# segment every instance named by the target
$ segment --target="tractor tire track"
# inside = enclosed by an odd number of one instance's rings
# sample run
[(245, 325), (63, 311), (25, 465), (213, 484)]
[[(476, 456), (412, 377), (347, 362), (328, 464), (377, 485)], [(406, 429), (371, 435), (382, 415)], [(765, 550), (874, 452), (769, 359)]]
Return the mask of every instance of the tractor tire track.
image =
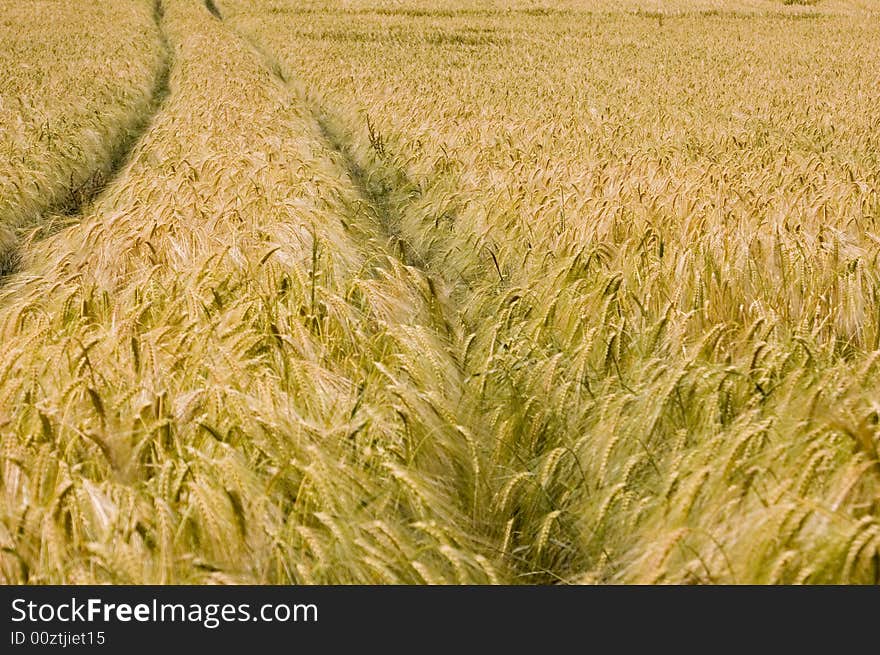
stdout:
[[(370, 169), (360, 164), (348, 142), (350, 137), (338, 125), (339, 121), (324, 107), (315, 101), (296, 83), (295, 78), (287, 74), (279, 61), (251, 36), (227, 24), (228, 28), (261, 56), (265, 65), (282, 85), (294, 94), (308, 112), (314, 127), (316, 137), (323, 143), (341, 174), (347, 178), (369, 215), (375, 236), (385, 244), (379, 252), (418, 272), (427, 282), (433, 294), (438, 285), (445, 291), (445, 296), (452, 301), (443, 311), (442, 323), (447, 337), (455, 333), (462, 339), (475, 332), (475, 328), (466, 322), (464, 307), (453, 299), (465, 280), (460, 274), (458, 280), (451, 280), (445, 271), (432, 263), (431, 258), (417, 249), (407, 237), (402, 226), (405, 209), (393, 201), (400, 191), (384, 172)], [(222, 14), (213, 0), (205, 0), (205, 6), (214, 16), (223, 21)], [(362, 250), (376, 249), (375, 245), (360, 244)], [(457, 323), (463, 330), (453, 329)], [(408, 185), (405, 178), (401, 184)]]
[[(399, 271), (404, 268), (421, 281), (423, 306), (427, 311), (428, 319), (413, 324), (401, 323), (395, 328), (405, 332), (412, 326), (429, 337), (418, 344), (428, 349), (415, 356), (438, 364), (447, 375), (430, 393), (407, 395), (398, 413), (408, 434), (413, 420), (421, 422), (426, 432), (438, 435), (435, 417), (441, 416), (438, 406), (447, 408), (446, 416), (455, 415), (454, 428), (446, 437), (458, 448), (466, 448), (476, 458), (477, 443), (492, 443), (485, 427), (491, 425), (493, 408), (486, 406), (478, 390), (484, 379), (477, 363), (468, 361), (468, 351), (480, 328), (468, 321), (467, 302), (474, 297), (471, 289), (463, 288), (462, 281), (453, 280), (427, 253), (419, 251), (407, 237), (404, 224), (409, 188), (406, 176), (391, 176), (389, 172), (359, 161), (352, 143), (352, 136), (329, 110), (310, 98), (306, 91), (260, 43), (227, 22), (227, 27), (262, 57), (265, 66), (301, 106), (313, 138), (324, 150), (335, 172), (347, 182), (358, 202), (357, 208), (347, 217), (363, 223), (357, 230), (349, 230), (353, 245), (368, 259), (374, 260), (389, 277), (406, 285), (413, 281)], [(479, 463), (470, 469), (452, 466), (442, 473), (432, 469), (436, 462), (411, 463), (419, 475), (451, 481), (450, 485), (473, 490), (486, 483), (482, 476), (489, 467)], [(485, 525), (474, 523), (473, 546), (491, 560), (500, 552), (493, 535), (481, 532)], [(461, 522), (473, 519), (471, 506), (461, 506)]]
[[(484, 236), (456, 233), (453, 227), (457, 221), (454, 210), (437, 217), (421, 216), (419, 185), (413, 182), (370, 141), (378, 156), (359, 157), (357, 137), (346, 125), (346, 119), (312, 97), (293, 75), (288, 76), (278, 61), (249, 34), (230, 28), (262, 55), (267, 67), (298, 96), (317, 127), (316, 132), (326, 145), (340, 172), (346, 175), (372, 215), (375, 231), (387, 244), (383, 250), (408, 267), (418, 270), (425, 279), (438, 281), (445, 289), (449, 302), (442, 310), (446, 324), (456, 320), (458, 328), (443, 335), (440, 323), (430, 327), (446, 342), (446, 360), (455, 364), (459, 378), (443, 392), (446, 400), (457, 396), (465, 409), (461, 423), (469, 428), (482, 455), (475, 455), (484, 470), (495, 468), (517, 475), (534, 476), (563, 449), (573, 454), (581, 471), (581, 490), (588, 490), (588, 484), (575, 449), (577, 442), (565, 433), (542, 439), (523, 451), (512, 446), (505, 454), (498, 449), (499, 438), (492, 430), (500, 402), (514, 416), (520, 407), (529, 407), (533, 397), (530, 375), (493, 375), (497, 362), (504, 362), (509, 349), (518, 366), (527, 360), (531, 371), (553, 371), (560, 386), (592, 394), (579, 371), (554, 366), (562, 353), (551, 332), (541, 329), (531, 333), (522, 349), (524, 331), (536, 321), (526, 292), (515, 291), (511, 273), (495, 254), (496, 245)], [(506, 562), (525, 576), (539, 575), (551, 581), (564, 579), (553, 567), (536, 566), (533, 556), (514, 554), (492, 534), (480, 534), (479, 526), (474, 525), (480, 550), (491, 559), (503, 553)], [(468, 473), (458, 469), (445, 472), (452, 485), (464, 488)], [(450, 265), (445, 254), (456, 251), (468, 253), (462, 270)], [(558, 513), (557, 499), (545, 490), (543, 500), (551, 517)], [(507, 313), (501, 327), (481, 322), (481, 317)], [(489, 383), (498, 387), (494, 401), (487, 401), (486, 390)], [(425, 226), (427, 239), (420, 239), (418, 220), (433, 223)], [(486, 357), (468, 357), (472, 342)], [(531, 548), (529, 538), (525, 533), (520, 548)], [(516, 513), (504, 517), (508, 526), (516, 519)], [(361, 242), (363, 250), (377, 247), (371, 243)], [(571, 536), (572, 543), (580, 543), (580, 535)], [(547, 410), (545, 415), (552, 418), (557, 410)], [(618, 367), (616, 376), (624, 383)]]
[(22, 250), (24, 232), (30, 233), (28, 241), (40, 241), (77, 222), (105, 191), (124, 171), (130, 162), (138, 144), (149, 130), (169, 93), (169, 80), (172, 67), (172, 49), (163, 26), (164, 11), (162, 0), (154, 0), (153, 19), (158, 32), (161, 55), (160, 65), (153, 82), (146, 111), (134, 118), (132, 124), (123, 130), (121, 138), (110, 147), (108, 159), (81, 182), (69, 187), (60, 201), (51, 205), (41, 214), (44, 218), (40, 223), (36, 217), (18, 229), (0, 227), (0, 287), (11, 276), (21, 271), (23, 259)]
[(169, 81), (172, 64), (171, 47), (163, 27), (164, 8), (161, 0), (155, 0), (153, 14), (154, 19), (159, 36), (162, 55), (161, 65), (153, 83), (147, 112), (138, 117), (135, 123), (127, 133), (114, 147), (106, 170), (98, 171), (83, 184), (71, 190), (64, 206), (60, 207), (58, 212), (68, 216), (80, 216), (88, 206), (94, 203), (103, 192), (120, 175), (131, 160), (134, 150), (152, 125), (154, 117), (161, 108), (169, 93)]

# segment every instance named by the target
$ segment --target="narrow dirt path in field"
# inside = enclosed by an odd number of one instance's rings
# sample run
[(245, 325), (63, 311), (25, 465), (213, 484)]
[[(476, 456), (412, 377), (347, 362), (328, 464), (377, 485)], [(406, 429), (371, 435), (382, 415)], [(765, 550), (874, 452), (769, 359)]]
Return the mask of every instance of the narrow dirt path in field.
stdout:
[[(67, 189), (61, 201), (49, 206), (38, 225), (36, 219), (19, 230), (14, 242), (6, 246), (6, 251), (0, 259), (0, 286), (12, 275), (19, 271), (22, 263), (22, 249), (26, 242), (38, 241), (70, 225), (78, 222), (83, 215), (113, 181), (121, 175), (131, 159), (132, 153), (152, 124), (154, 117), (161, 107), (169, 91), (168, 84), (172, 63), (171, 48), (163, 27), (164, 8), (161, 0), (154, 0), (153, 16), (160, 39), (161, 63), (153, 83), (147, 110), (135, 118), (130, 128), (124, 131), (121, 139), (110, 147), (110, 158), (95, 170), (82, 182)], [(22, 238), (24, 231), (30, 232), (27, 238)]]

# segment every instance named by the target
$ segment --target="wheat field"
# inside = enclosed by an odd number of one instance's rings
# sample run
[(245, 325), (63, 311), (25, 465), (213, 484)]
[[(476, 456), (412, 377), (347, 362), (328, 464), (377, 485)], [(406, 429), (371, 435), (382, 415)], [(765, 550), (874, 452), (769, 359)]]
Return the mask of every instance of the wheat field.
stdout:
[(880, 576), (880, 59), (880, 4), (874, 0), (206, 0), (131, 0), (97, 5), (80, 0), (0, 1), (0, 545), (0, 583), (309, 584), (878, 583)]

